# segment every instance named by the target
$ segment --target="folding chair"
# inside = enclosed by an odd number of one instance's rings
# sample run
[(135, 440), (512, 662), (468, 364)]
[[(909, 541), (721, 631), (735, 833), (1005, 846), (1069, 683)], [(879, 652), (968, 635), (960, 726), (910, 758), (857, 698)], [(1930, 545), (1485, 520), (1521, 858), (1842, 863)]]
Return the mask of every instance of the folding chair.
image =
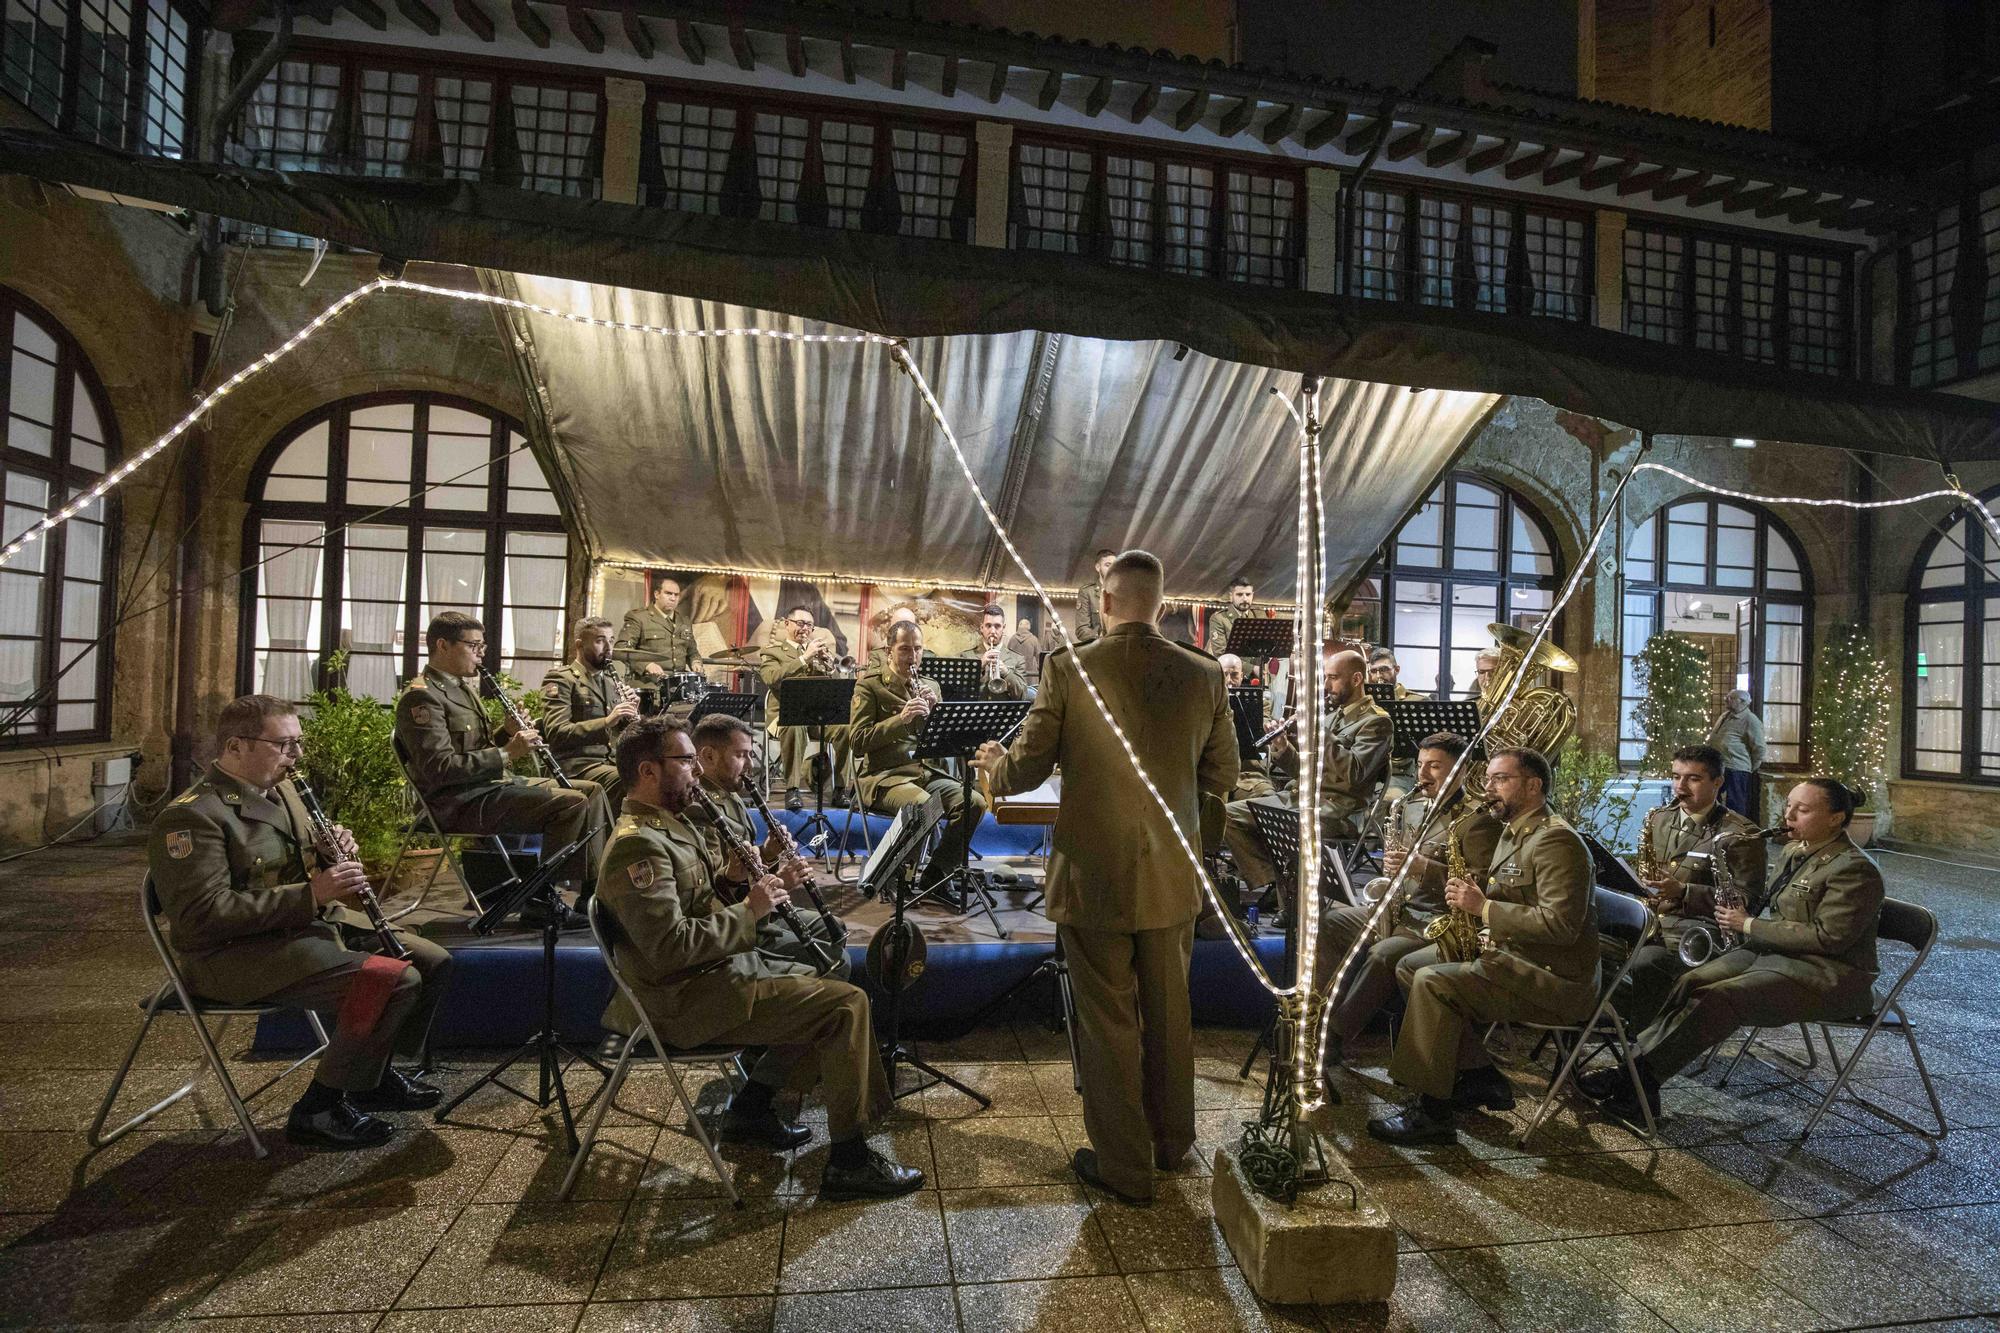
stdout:
[[(1937, 1125), (1936, 1135), (1916, 1125), (1908, 1126), (1925, 1137), (1945, 1138), (1949, 1127), (1917, 1042), (1915, 1027), (1900, 1004), (1900, 995), (1928, 958), (1940, 930), (1935, 914), (1921, 905), (1885, 897), (1878, 925), (1878, 939), (1911, 947), (1914, 956), (1886, 992), (1874, 993), (1871, 1012), (1853, 1018), (1817, 1021), (1835, 1077), (1800, 1133), (1801, 1143), (1808, 1137), (1820, 1118), (1847, 1087), (1862, 1057), (1878, 1032), (1888, 1030), (1902, 1035), (1924, 1088)], [(1834, 1027), (1863, 1033), (1845, 1064), (1841, 1061), (1832, 1036)], [(1721, 1082), (1726, 1083), (1763, 1029), (1754, 1027), (1745, 1037)], [(1890, 1120), (1903, 1121), (1878, 1105), (1850, 1091), (1848, 1099)], [(1814, 1068), (1814, 1044), (1806, 1023), (1798, 1024), (1807, 1046), (1809, 1061), (1801, 1069)]]
[[(409, 819), (399, 836), (399, 852), (384, 883), (394, 886), (401, 865), (418, 838), (435, 839), (442, 850), (441, 861), (449, 861), (475, 912), (484, 911), (453, 840), (457, 838), (482, 838), (498, 854), (510, 878), (519, 879), (520, 871), (509, 852), (507, 837), (496, 834), (447, 834), (412, 776), (409, 757), (400, 736), (391, 738), (398, 767), (404, 775), (406, 792), (411, 808)], [(391, 915), (390, 920), (397, 920), (415, 911), (425, 902), (438, 874), (440, 862), (433, 862), (430, 874), (411, 902)], [(514, 851), (522, 850), (517, 838)]]
[(1588, 1044), (1594, 1040), (1615, 1053), (1627, 1072), (1644, 1118), (1644, 1139), (1655, 1140), (1658, 1129), (1642, 1087), (1631, 1047), (1631, 1035), (1612, 1001), (1619, 986), (1630, 972), (1639, 948), (1658, 931), (1657, 917), (1646, 903), (1625, 894), (1599, 887), (1593, 889), (1593, 912), (1599, 934), (1619, 940), (1627, 946), (1626, 961), (1601, 985), (1599, 1002), (1588, 1019), (1579, 1024), (1545, 1024), (1516, 1020), (1518, 1026), (1543, 1032), (1555, 1040), (1561, 1063), (1529, 1123), (1516, 1142), (1523, 1148), (1553, 1108), (1557, 1097), (1570, 1083), (1587, 1058), (1584, 1053)]
[(108, 1088), (87, 1134), (91, 1148), (102, 1149), (189, 1095), (199, 1079), (200, 1069), (178, 1090), (106, 1135), (102, 1130), (156, 1016), (174, 1010), (186, 1015), (196, 1034), (204, 1063), (214, 1074), (257, 1159), (269, 1155), (248, 1112), (248, 1103), (326, 1050), (328, 1038), (316, 1011), (304, 1009), (318, 1045), (246, 1095), (238, 1092), (203, 1018), (212, 1016), (225, 1022), (234, 1017), (260, 1017), (292, 1006), (258, 1003), (227, 1004), (197, 999), (190, 990), (157, 921), (161, 909), (150, 874), (141, 885), (140, 903), (147, 932), (167, 974), (167, 980), (139, 1005), (143, 1014), (141, 1026)]
[(677, 1064), (716, 1062), (733, 1090), (746, 1080), (742, 1063), (744, 1049), (741, 1045), (723, 1044), (671, 1049), (658, 1036), (645, 1009), (616, 964), (613, 951), (614, 920), (608, 916), (600, 898), (594, 896), (588, 901), (587, 912), (593, 936), (617, 989), (638, 1016), (637, 1029), (623, 1039), (617, 1064), (596, 1095), (596, 1103), (561, 1188), (559, 1199), (567, 1201), (591, 1151), (607, 1111), (626, 1080), (641, 1043), (647, 1043), (686, 1112), (692, 1135), (704, 1150), (717, 1177), (734, 1206), (743, 1207), (742, 1200), (678, 1073)]

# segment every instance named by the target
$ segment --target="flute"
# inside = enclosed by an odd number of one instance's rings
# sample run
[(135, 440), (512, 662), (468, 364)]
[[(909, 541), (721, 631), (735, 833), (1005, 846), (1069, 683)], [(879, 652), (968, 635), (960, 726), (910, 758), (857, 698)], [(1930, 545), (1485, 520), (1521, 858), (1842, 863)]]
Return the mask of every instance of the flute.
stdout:
[[(344, 863), (351, 859), (334, 835), (334, 829), (315, 793), (300, 773), (293, 771), (289, 778), (306, 814), (312, 837), (327, 868)], [(364, 881), (357, 893), (357, 899), (380, 940), (382, 952), (397, 960), (406, 960), (411, 956), (388, 920), (373, 889)]]

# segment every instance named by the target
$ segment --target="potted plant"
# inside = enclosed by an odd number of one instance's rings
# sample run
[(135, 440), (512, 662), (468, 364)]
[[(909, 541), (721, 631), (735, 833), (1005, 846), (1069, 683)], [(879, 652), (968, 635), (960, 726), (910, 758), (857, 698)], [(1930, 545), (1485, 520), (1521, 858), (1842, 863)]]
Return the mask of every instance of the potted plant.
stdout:
[(1873, 836), (1887, 764), (1894, 680), (1889, 663), (1874, 647), (1864, 627), (1854, 622), (1839, 622), (1831, 628), (1820, 655), (1813, 700), (1811, 760), (1815, 773), (1836, 778), (1863, 795), (1850, 827), (1854, 842), (1866, 844)]
[(1555, 755), (1554, 790), (1549, 804), (1564, 820), (1580, 831), (1590, 833), (1608, 846), (1618, 848), (1637, 801), (1635, 785), (1625, 780), (1615, 755), (1585, 749), (1579, 737), (1572, 736), (1565, 740)]
[(1672, 754), (1677, 748), (1702, 741), (1708, 731), (1708, 659), (1699, 646), (1683, 634), (1669, 631), (1655, 634), (1634, 660), (1634, 675), (1643, 695), (1634, 710), (1634, 720), (1645, 741), (1645, 752), (1641, 760), (1641, 773), (1665, 777), (1671, 770)]
[[(357, 840), (362, 860), (373, 879), (386, 872), (396, 855), (398, 834), (405, 822), (404, 778), (393, 754), (393, 717), (389, 709), (372, 699), (351, 695), (342, 684), (310, 694), (301, 715), (303, 747), (301, 766), (332, 820), (347, 827)], [(344, 680), (344, 651), (329, 662), (329, 678), (334, 681)]]

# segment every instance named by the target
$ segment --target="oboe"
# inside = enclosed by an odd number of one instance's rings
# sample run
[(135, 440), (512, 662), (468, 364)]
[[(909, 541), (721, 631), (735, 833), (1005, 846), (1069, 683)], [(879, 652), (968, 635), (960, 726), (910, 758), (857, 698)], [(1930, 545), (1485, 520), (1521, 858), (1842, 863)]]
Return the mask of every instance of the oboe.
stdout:
[[(334, 828), (313, 791), (302, 775), (295, 771), (288, 776), (306, 814), (312, 838), (319, 851), (322, 863), (329, 868), (351, 859), (334, 834)], [(364, 880), (357, 894), (358, 901), (380, 940), (382, 952), (397, 960), (407, 960), (410, 954), (390, 924), (372, 888)]]
[[(774, 819), (758, 783), (749, 773), (745, 773), (741, 782), (743, 792), (753, 802), (767, 829), (776, 830), (782, 827)], [(806, 866), (807, 873), (803, 885), (816, 910), (824, 921), (831, 918), (817, 889), (811, 868)], [(788, 837), (784, 840), (785, 851), (780, 855), (779, 866), (784, 867), (788, 861), (804, 866), (804, 859)], [(827, 939), (844, 951), (848, 930), (843, 920), (840, 924), (841, 936), (835, 941), (830, 926), (826, 927)]]
[[(734, 853), (753, 876), (763, 864), (760, 854), (741, 839), (727, 823), (719, 809), (697, 783), (692, 789), (691, 798), (713, 822), (727, 854)], [(796, 910), (788, 903), (774, 906), (773, 911), (806, 947), (813, 953), (817, 970), (823, 975), (835, 967), (835, 960), (827, 953), (823, 944), (809, 932)]]
[(554, 780), (564, 789), (573, 789), (573, 784), (562, 769), (545, 739), (540, 736), (533, 723), (507, 695), (497, 679), (483, 667), (479, 671), (480, 678), (491, 687), (511, 722), (518, 731), (535, 731), (535, 738), (530, 745), (541, 763), (545, 764)]

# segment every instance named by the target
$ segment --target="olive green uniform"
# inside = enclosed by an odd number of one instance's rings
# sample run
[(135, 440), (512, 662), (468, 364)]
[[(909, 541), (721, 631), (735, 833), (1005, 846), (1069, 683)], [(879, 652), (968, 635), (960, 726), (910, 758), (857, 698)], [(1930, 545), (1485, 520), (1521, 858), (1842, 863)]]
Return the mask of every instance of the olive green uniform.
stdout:
[(575, 779), (568, 790), (549, 778), (531, 779), (510, 774), (500, 732), (490, 721), (475, 692), (462, 681), (429, 665), (397, 699), (394, 736), (406, 759), (408, 775), (444, 832), (464, 834), (542, 834), (546, 856), (579, 839), (587, 839), (579, 865), (586, 894), (592, 883), (608, 819), (602, 790), (589, 779)]
[(1074, 637), (1076, 646), (1090, 643), (1103, 636), (1105, 631), (1102, 609), (1102, 584), (1095, 580), (1081, 587), (1077, 593), (1074, 620), (1076, 632)]
[[(1026, 660), (1003, 643), (999, 650), (1000, 673), (997, 680), (989, 679), (988, 674), (982, 671), (978, 698), (994, 700), (1019, 700), (1029, 697), (1029, 684)], [(961, 659), (978, 660), (983, 658), (987, 650), (983, 643), (957, 655)]]
[[(809, 662), (800, 646), (788, 636), (771, 640), (760, 649), (759, 676), (769, 692), (766, 699), (767, 728), (780, 745), (780, 761), (786, 789), (810, 789), (809, 759), (816, 744), (807, 726), (789, 726), (781, 723), (778, 687), (782, 681), (794, 678), (824, 678), (830, 674)], [(848, 766), (849, 747), (846, 727), (829, 726), (822, 729), (834, 766), (834, 786), (843, 786)]]
[(1237, 779), (1236, 740), (1220, 666), (1200, 651), (1170, 642), (1150, 625), (1126, 622), (1087, 647), (1049, 654), (1038, 694), (1020, 734), (994, 772), (993, 791), (1010, 795), (1035, 789), (1059, 766), (1064, 779), (1047, 879), (1047, 915), (1055, 922), (1072, 981), (1086, 1128), (1104, 1181), (1129, 1198), (1154, 1195), (1154, 1160), (1178, 1160), (1195, 1139), (1188, 965), (1202, 896), (1193, 864), (1080, 681), (1079, 661), (1129, 740), (1187, 843), (1199, 850), (1203, 803), (1221, 801)]
[[(800, 901), (793, 909), (808, 933), (834, 958), (835, 965), (828, 975), (845, 981), (853, 971), (843, 945), (846, 933), (844, 924), (830, 912), (824, 915)], [(694, 805), (682, 814), (685, 821), (705, 839), (709, 864), (720, 867), (715, 880), (728, 898), (741, 898), (749, 885), (732, 871), (726, 846), (705, 811)], [(815, 953), (792, 929), (773, 914), (758, 925), (758, 951), (778, 961), (815, 967)], [(703, 776), (701, 788), (739, 840), (755, 849), (761, 841), (751, 820), (749, 806), (741, 791), (719, 789)]]
[(1228, 651), (1227, 646), (1231, 631), (1239, 613), (1227, 605), (1209, 612), (1206, 618), (1205, 646), (1209, 654), (1218, 656)]
[[(774, 958), (759, 949), (760, 926), (744, 901), (725, 905), (714, 889), (715, 866), (702, 836), (677, 814), (628, 798), (605, 851), (599, 879), (601, 899), (614, 924), (613, 958), (662, 1041), (681, 1049), (715, 1042), (766, 1047), (750, 1076), (769, 1087), (801, 1090), (820, 1084), (833, 1141), (850, 1139), (882, 1115), (893, 1102), (875, 1039), (868, 995), (846, 981), (818, 978), (807, 966)], [(601, 1019), (606, 1028), (629, 1036), (638, 1021), (620, 991)]]
[[(1393, 732), (1388, 714), (1364, 694), (1337, 713), (1326, 742), (1318, 805), (1323, 838), (1354, 838), (1358, 830), (1357, 817), (1372, 804), (1386, 769)], [(1275, 882), (1278, 872), (1266, 851), (1248, 800), (1230, 801), (1226, 817), (1225, 841), (1244, 880), (1253, 887)], [(1300, 764), (1295, 748), (1273, 760), (1274, 768), (1295, 780)], [(1297, 810), (1296, 792), (1252, 798), (1288, 811)]]
[[(1446, 911), (1444, 890), (1451, 838), (1457, 837), (1468, 873), (1477, 882), (1484, 882), (1503, 828), (1482, 804), (1466, 800), (1458, 790), (1411, 850), (1411, 862), (1399, 901), (1384, 922), (1384, 934), (1357, 958), (1333, 1017), (1333, 1031), (1344, 1040), (1356, 1038), (1396, 990), (1396, 967), (1405, 957), (1428, 945), (1423, 933), (1430, 920)], [(1373, 916), (1372, 907), (1339, 903), (1323, 911), (1319, 952), (1322, 970), (1318, 984), (1323, 988)], [(1407, 847), (1414, 841), (1431, 801), (1426, 797), (1413, 797), (1401, 802), (1384, 831), (1385, 841), (1398, 839)], [(1370, 900), (1387, 891), (1390, 880), (1381, 877), (1367, 887)]]
[(305, 812), (288, 783), (262, 792), (212, 765), (201, 779), (166, 807), (148, 833), (149, 870), (172, 948), (191, 990), (202, 998), (230, 1004), (264, 1002), (295, 1005), (319, 1012), (331, 1034), (314, 1076), (324, 1085), (350, 1092), (371, 1090), (381, 1082), (392, 1049), (411, 1056), (421, 1049), (454, 965), (448, 951), (409, 932), (397, 931), (413, 963), (400, 977), (370, 1031), (361, 1034), (342, 1027), (336, 1019), (349, 985), (379, 941), (365, 914), (342, 905), (316, 906), (308, 876), (322, 864)]
[[(1714, 859), (1718, 840), (1724, 843), (1732, 877), (1752, 914), (1762, 908), (1767, 867), (1766, 845), (1753, 822), (1717, 802), (1699, 818), (1688, 817), (1677, 805), (1650, 811), (1647, 820), (1654, 857), (1678, 887), (1664, 892), (1657, 904), (1661, 933), (1659, 939), (1641, 946), (1615, 1001), (1623, 1018), (1636, 1031), (1657, 1018), (1673, 985), (1688, 969), (1677, 952), (1684, 927), (1691, 921), (1713, 922)], [(1615, 968), (1625, 960), (1607, 939), (1606, 965)]]
[(1473, 961), (1444, 963), (1434, 945), (1410, 953), (1398, 964), (1397, 981), (1408, 989), (1408, 1004), (1388, 1072), (1398, 1083), (1436, 1099), (1450, 1099), (1459, 1070), (1490, 1066), (1480, 1033), (1493, 1022), (1571, 1023), (1586, 1019), (1598, 1003), (1600, 968), (1590, 856), (1575, 830), (1545, 806), (1509, 822), (1495, 847), (1482, 916), (1489, 941)]
[(1740, 1027), (1782, 1027), (1805, 1021), (1854, 1018), (1870, 1011), (1877, 968), (1876, 940), (1885, 889), (1880, 869), (1844, 832), (1812, 848), (1789, 844), (1781, 854), (1769, 902), (1762, 913), (1750, 919), (1742, 946), (1684, 974), (1673, 986), (1662, 1014), (1638, 1037), (1637, 1047), (1652, 1075), (1663, 1081)]
[(655, 663), (666, 673), (688, 672), (696, 669), (697, 654), (692, 626), (677, 613), (663, 613), (650, 604), (626, 613), (614, 644), (614, 658), (636, 677), (648, 675), (645, 667)]
[(848, 736), (856, 757), (856, 788), (865, 809), (886, 815), (938, 795), (949, 823), (928, 864), (942, 871), (956, 867), (986, 810), (986, 803), (975, 786), (968, 806), (962, 782), (927, 767), (915, 757), (915, 740), (927, 725), (924, 717), (903, 718), (899, 715), (913, 688), (910, 680), (887, 668), (866, 673), (858, 679), (852, 700)]
[(545, 673), (541, 689), (545, 708), (540, 730), (567, 775), (591, 780), (603, 790), (607, 803), (614, 807), (622, 798), (622, 785), (614, 759), (615, 742), (623, 723), (614, 725), (609, 715), (624, 698), (620, 686), (625, 672), (615, 664), (596, 671), (574, 659)]

